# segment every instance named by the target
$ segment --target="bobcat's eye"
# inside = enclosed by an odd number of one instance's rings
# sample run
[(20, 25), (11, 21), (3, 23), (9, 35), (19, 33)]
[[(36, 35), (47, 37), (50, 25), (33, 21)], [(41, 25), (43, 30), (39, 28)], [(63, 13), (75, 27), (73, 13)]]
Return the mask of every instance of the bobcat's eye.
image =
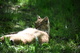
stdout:
[(42, 19), (40, 17), (37, 19)]

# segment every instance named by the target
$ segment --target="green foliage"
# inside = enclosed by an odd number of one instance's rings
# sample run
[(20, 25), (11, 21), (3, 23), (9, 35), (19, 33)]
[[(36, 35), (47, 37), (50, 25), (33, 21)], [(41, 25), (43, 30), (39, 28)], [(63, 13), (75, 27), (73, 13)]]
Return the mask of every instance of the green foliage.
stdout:
[(80, 43), (80, 38), (79, 40), (80, 36), (79, 37), (80, 33), (80, 22), (79, 24), (80, 20), (80, 4), (78, 0), (57, 0), (59, 1), (55, 0), (45, 0), (47, 1), (43, 0), (0, 0), (0, 36), (2, 36), (4, 34), (8, 34), (12, 32), (17, 32), (21, 30), (26, 28), (27, 27), (34, 27), (34, 23), (36, 19), (36, 15), (40, 15), (42, 17), (48, 16), (50, 21), (50, 29), (51, 27), (50, 34), (50, 41), (47, 45), (46, 43), (41, 45), (32, 44), (28, 45), (27, 44), (25, 45), (20, 45), (14, 46), (16, 45), (10, 45), (10, 44), (9, 40), (5, 38), (6, 39), (5, 43), (3, 43), (1, 44), (0, 42), (0, 53), (80, 53), (80, 45), (79, 47)]

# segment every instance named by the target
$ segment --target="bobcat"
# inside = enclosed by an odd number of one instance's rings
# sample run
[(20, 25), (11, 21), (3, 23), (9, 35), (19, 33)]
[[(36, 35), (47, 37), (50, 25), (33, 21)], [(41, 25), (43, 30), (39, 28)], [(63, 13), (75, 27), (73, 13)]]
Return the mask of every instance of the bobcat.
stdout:
[(49, 36), (46, 32), (38, 30), (39, 29), (32, 28), (28, 28), (24, 30), (17, 33), (18, 34), (13, 34), (7, 35), (0, 37), (0, 40), (5, 41), (4, 37), (5, 39), (5, 37), (10, 38), (8, 39), (14, 43), (19, 44), (20, 42), (24, 43), (22, 44), (31, 43), (36, 40), (37, 37), (40, 43), (42, 43), (46, 42), (47, 44), (49, 41)]
[(35, 21), (35, 28), (46, 32), (49, 34), (50, 32), (50, 25), (49, 20), (47, 16), (43, 18), (41, 18), (41, 17), (37, 15), (37, 21)]
[[(50, 32), (50, 24), (49, 24), (49, 20), (48, 17), (42, 18), (40, 16), (37, 16), (37, 21), (35, 22), (35, 28), (28, 28), (15, 34), (4, 35), (4, 36), (0, 37), (0, 40), (5, 41), (5, 39), (4, 39), (6, 37), (6, 38), (9, 38), (10, 41), (12, 41), (13, 43), (19, 44), (21, 41), (23, 44), (26, 44), (26, 43), (32, 43), (34, 41), (38, 39), (40, 43), (43, 43), (46, 42), (47, 43), (49, 42), (49, 32)], [(36, 29), (35, 28), (36, 28)]]

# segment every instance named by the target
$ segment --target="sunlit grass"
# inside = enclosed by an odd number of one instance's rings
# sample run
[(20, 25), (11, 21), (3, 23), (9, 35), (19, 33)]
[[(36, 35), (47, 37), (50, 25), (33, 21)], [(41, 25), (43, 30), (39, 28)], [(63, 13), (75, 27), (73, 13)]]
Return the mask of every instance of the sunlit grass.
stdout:
[(23, 5), (28, 4), (28, 1), (30, 0), (18, 0), (18, 4), (22, 6)]

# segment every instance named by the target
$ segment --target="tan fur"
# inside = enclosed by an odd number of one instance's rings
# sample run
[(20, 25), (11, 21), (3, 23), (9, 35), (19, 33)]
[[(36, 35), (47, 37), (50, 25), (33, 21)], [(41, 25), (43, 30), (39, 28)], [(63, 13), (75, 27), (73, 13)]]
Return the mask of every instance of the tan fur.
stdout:
[(35, 21), (35, 28), (46, 32), (49, 34), (50, 30), (50, 25), (48, 17), (41, 18), (40, 16), (37, 16), (37, 21)]
[(9, 37), (11, 41), (12, 40), (14, 43), (18, 44), (16, 43), (20, 43), (20, 40), (23, 44), (30, 43), (36, 40), (36, 36), (37, 37), (40, 43), (44, 43), (44, 42), (48, 43), (49, 41), (49, 37), (47, 33), (43, 31), (38, 30), (33, 28), (28, 28), (24, 30), (17, 33), (18, 34), (13, 34), (7, 35), (0, 37), (1, 40), (4, 40), (4, 37)]

